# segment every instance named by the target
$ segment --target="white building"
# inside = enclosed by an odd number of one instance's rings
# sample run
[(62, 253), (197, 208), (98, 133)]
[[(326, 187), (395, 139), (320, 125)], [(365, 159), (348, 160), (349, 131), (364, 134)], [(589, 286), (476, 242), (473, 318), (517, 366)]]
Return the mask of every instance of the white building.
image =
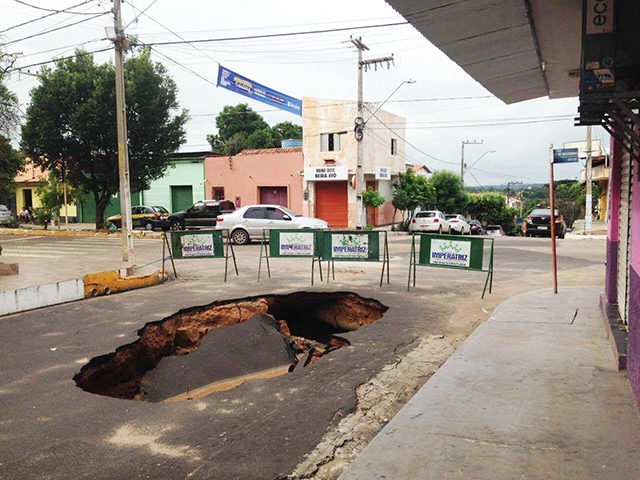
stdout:
[[(303, 189), (304, 193), (303, 210), (305, 214), (324, 219), (333, 227), (345, 227), (354, 228), (356, 224), (356, 195), (357, 141), (354, 134), (355, 120), (358, 116), (357, 102), (304, 98), (302, 107), (304, 172)], [(405, 145), (406, 119), (379, 109), (372, 118), (369, 110), (365, 109), (364, 119), (366, 123), (362, 140), (364, 153), (363, 167), (366, 186), (379, 191), (386, 201), (382, 206), (369, 213), (368, 225), (383, 225), (392, 223), (394, 209), (391, 203), (393, 190), (392, 185), (398, 173), (405, 170)]]

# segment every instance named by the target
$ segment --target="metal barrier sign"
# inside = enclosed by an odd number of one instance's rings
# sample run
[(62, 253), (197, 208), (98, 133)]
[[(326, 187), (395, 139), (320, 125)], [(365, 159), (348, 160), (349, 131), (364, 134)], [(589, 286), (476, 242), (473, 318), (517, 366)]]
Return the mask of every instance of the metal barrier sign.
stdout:
[[(226, 283), (229, 257), (233, 259), (236, 275), (238, 275), (237, 263), (231, 242), (229, 240), (228, 230), (203, 230), (201, 231), (184, 231), (180, 232), (174, 231), (170, 233), (171, 237), (171, 249), (169, 253), (172, 259), (225, 258), (225, 269), (224, 280)], [(226, 245), (223, 240), (226, 236)]]
[[(389, 283), (389, 256), (387, 235), (387, 231), (366, 231), (359, 230), (355, 231), (318, 231), (319, 256), (322, 260), (326, 260), (332, 264), (332, 274), (335, 281), (335, 266), (332, 262), (339, 261), (366, 261), (383, 262), (380, 284), (382, 286), (385, 270), (387, 274), (387, 283)], [(381, 256), (380, 247), (380, 236), (383, 235), (383, 250)], [(327, 281), (329, 281), (329, 275), (327, 275)]]
[(260, 260), (258, 272), (258, 281), (260, 281), (262, 261), (266, 259), (267, 270), (269, 279), (271, 276), (269, 258), (278, 257), (292, 258), (307, 257), (312, 259), (312, 273), (311, 280), (313, 286), (313, 274), (316, 260), (318, 262), (320, 273), (320, 277), (322, 282), (322, 270), (318, 250), (318, 230), (304, 229), (288, 229), (284, 230), (276, 229), (263, 229), (260, 254)]
[[(412, 237), (409, 274), (407, 289), (409, 290), (411, 285), (411, 277), (413, 272), (413, 286), (416, 286), (416, 266), (423, 266), (487, 272), (487, 276), (484, 287), (482, 297), (483, 299), (488, 285), (490, 294), (492, 289), (494, 240), (493, 238), (452, 237), (451, 235), (437, 235), (414, 233)], [(490, 243), (487, 269), (484, 268), (484, 258), (486, 241)], [(419, 249), (419, 254), (416, 261), (416, 236), (420, 238)]]

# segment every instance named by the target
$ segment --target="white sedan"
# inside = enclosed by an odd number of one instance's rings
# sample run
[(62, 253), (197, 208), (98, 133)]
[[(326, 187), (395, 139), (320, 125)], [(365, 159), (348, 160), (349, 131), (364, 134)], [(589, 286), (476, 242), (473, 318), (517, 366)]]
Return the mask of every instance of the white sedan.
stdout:
[(467, 234), (470, 235), (471, 233), (471, 227), (463, 215), (457, 214), (449, 214), (445, 216), (450, 224), (452, 233), (455, 233), (463, 235)]
[(277, 205), (249, 205), (227, 214), (217, 216), (216, 230), (229, 230), (233, 243), (241, 245), (247, 244), (253, 239), (261, 239), (263, 230), (278, 229), (300, 229), (304, 228), (315, 229), (329, 229), (328, 223), (319, 219), (300, 215), (285, 207)]
[(442, 212), (436, 210), (432, 211), (421, 211), (416, 213), (409, 226), (409, 232), (422, 232), (445, 233), (450, 233), (451, 229), (450, 224), (447, 220)]

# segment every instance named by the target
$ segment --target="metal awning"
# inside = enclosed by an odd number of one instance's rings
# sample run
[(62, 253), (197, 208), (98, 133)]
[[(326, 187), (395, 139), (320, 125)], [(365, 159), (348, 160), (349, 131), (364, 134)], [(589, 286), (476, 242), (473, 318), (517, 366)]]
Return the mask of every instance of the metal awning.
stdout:
[(386, 0), (389, 4), (408, 20), (417, 30), (492, 93), (508, 104), (549, 95), (552, 99), (578, 95), (580, 65), (582, 8), (581, 0), (562, 1), (540, 0)]

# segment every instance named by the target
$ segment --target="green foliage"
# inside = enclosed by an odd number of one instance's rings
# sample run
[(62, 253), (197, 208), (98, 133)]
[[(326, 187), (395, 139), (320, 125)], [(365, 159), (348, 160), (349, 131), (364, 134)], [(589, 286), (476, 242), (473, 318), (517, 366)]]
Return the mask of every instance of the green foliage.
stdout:
[[(51, 173), (47, 180), (41, 181), (36, 190), (36, 195), (39, 197), (42, 208), (46, 211), (50, 212), (53, 217), (59, 217), (61, 211), (64, 206), (64, 192), (63, 187), (58, 180), (55, 174)], [(72, 204), (81, 199), (83, 195), (82, 189), (67, 186), (67, 203)]]
[(53, 213), (49, 210), (45, 208), (41, 207), (36, 210), (36, 220), (37, 224), (41, 225), (46, 230), (53, 217)]
[(363, 203), (365, 207), (377, 208), (385, 203), (385, 199), (378, 190), (374, 190), (371, 186), (365, 191), (363, 193)]
[(288, 122), (281, 122), (271, 127), (264, 121), (263, 117), (246, 104), (239, 104), (235, 106), (225, 106), (216, 119), (216, 126), (219, 134), (211, 134), (206, 137), (213, 151), (227, 155), (235, 155), (245, 149), (258, 149), (279, 148), (283, 139), (296, 138), (302, 138), (302, 126)]
[[(415, 175), (409, 167), (404, 173), (399, 173), (398, 179), (393, 185), (395, 190), (393, 194), (392, 203), (395, 209), (403, 212), (403, 219), (407, 224), (411, 219), (416, 208), (421, 208), (426, 209), (431, 208), (435, 201), (436, 197), (434, 188), (425, 177)], [(406, 219), (404, 212), (408, 212)]]
[(19, 104), (17, 96), (7, 88), (4, 82), (6, 78), (6, 71), (15, 61), (16, 56), (7, 54), (0, 44), (0, 135), (9, 137), (13, 135), (17, 129), (20, 120), (19, 111)]
[[(37, 165), (59, 175), (66, 170), (68, 183), (93, 194), (96, 206), (96, 228), (103, 228), (104, 210), (110, 199), (119, 189), (115, 85), (115, 70), (111, 63), (96, 65), (91, 54), (58, 61), (54, 70), (44, 68), (39, 77), (39, 85), (31, 91), (31, 102), (26, 113), (26, 121), (22, 129), (22, 147)], [(148, 190), (151, 181), (163, 176), (168, 165), (168, 155), (176, 151), (185, 140), (184, 126), (188, 118), (186, 110), (178, 114), (177, 87), (162, 64), (152, 62), (149, 50), (143, 50), (139, 55), (128, 58), (125, 65), (126, 98), (131, 191)]]
[(0, 135), (0, 197), (9, 196), (15, 192), (16, 186), (14, 179), (17, 173), (23, 169), (24, 165), (24, 160), (17, 151), (13, 149), (8, 138)]
[(449, 213), (453, 214), (463, 212), (466, 208), (469, 201), (469, 196), (462, 186), (460, 176), (452, 172), (443, 170), (444, 171), (436, 171), (429, 180), (429, 182), (435, 190), (436, 198), (434, 205), (435, 208), (445, 213)]
[(485, 225), (494, 224), (501, 225), (505, 233), (512, 233), (516, 228), (515, 219), (519, 212), (517, 208), (509, 208), (506, 204), (506, 196), (496, 192), (488, 192), (476, 195), (470, 195), (467, 209), (469, 216), (479, 220)]

